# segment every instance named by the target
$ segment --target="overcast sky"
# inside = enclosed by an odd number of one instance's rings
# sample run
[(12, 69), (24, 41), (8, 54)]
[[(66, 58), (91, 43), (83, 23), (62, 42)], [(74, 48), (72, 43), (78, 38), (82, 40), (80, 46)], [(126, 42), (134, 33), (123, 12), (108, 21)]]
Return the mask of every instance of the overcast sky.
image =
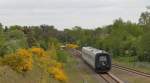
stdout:
[(110, 24), (116, 19), (120, 17), (124, 19), (125, 21), (130, 20), (133, 22), (138, 22), (138, 19), (141, 13), (141, 12), (146, 10), (146, 6), (150, 5), (150, 0), (0, 0), (0, 22), (4, 25), (12, 25), (16, 24), (21, 25), (34, 25), (47, 24), (56, 26), (56, 28), (61, 29), (66, 28), (70, 28), (77, 25), (77, 26), (81, 26), (85, 28), (96, 28), (96, 27), (105, 25)]

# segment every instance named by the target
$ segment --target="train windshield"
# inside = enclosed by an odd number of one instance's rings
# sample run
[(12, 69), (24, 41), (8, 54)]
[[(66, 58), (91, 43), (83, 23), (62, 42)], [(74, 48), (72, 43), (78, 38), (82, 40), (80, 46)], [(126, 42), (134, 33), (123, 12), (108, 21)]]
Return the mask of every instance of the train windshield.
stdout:
[(107, 61), (107, 57), (105, 56), (100, 56), (99, 59), (100, 63), (102, 61)]

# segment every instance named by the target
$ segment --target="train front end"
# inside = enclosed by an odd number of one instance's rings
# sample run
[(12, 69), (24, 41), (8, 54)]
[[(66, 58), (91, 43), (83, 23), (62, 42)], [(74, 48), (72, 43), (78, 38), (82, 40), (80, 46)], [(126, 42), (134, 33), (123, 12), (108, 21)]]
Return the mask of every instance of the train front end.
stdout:
[(95, 59), (95, 69), (97, 73), (105, 73), (111, 70), (111, 56), (107, 53), (97, 53)]

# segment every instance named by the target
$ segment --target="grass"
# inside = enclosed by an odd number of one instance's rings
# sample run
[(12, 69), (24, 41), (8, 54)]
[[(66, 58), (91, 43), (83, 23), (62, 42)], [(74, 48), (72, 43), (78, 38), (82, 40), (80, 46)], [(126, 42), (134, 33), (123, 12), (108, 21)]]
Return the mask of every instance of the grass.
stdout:
[(114, 63), (128, 67), (141, 71), (148, 73), (150, 73), (150, 63), (148, 62), (141, 62), (135, 61), (137, 60), (133, 57), (117, 57), (113, 58), (113, 63)]
[(9, 67), (7, 66), (3, 67), (0, 67), (0, 82), (3, 83), (40, 83), (42, 78), (42, 74), (41, 70), (40, 70), (37, 68), (32, 71), (30, 71), (24, 74), (21, 74), (16, 72)]
[(75, 57), (69, 55), (68, 58), (68, 62), (69, 63), (65, 64), (65, 70), (69, 78), (68, 79), (68, 83), (97, 83), (98, 81), (92, 74), (94, 73), (89, 71), (93, 71), (89, 69), (91, 68), (88, 68), (81, 60), (75, 59)]

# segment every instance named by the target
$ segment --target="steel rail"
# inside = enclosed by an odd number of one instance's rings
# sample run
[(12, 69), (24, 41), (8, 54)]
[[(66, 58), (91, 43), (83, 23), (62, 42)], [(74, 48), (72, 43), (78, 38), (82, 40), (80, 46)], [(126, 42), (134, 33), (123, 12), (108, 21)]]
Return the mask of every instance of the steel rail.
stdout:
[(124, 83), (124, 82), (114, 75), (111, 73), (109, 72), (105, 74), (100, 74), (98, 75), (106, 81), (104, 82), (111, 83)]
[(140, 71), (130, 68), (122, 66), (116, 64), (112, 64), (112, 67), (122, 70), (130, 72), (138, 75), (146, 77), (150, 77), (150, 74), (148, 73), (147, 73)]

